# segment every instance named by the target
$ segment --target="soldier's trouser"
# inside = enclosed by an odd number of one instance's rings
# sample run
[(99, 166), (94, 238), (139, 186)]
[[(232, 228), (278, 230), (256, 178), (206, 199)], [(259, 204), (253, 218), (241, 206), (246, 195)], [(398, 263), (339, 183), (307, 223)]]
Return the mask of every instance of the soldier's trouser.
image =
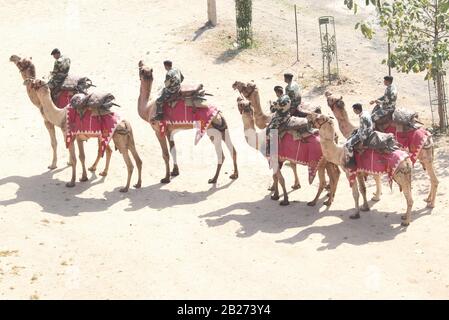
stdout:
[(67, 76), (61, 77), (55, 76), (49, 80), (48, 84), (47, 84), (50, 90), (51, 95), (53, 99), (55, 99), (58, 92), (59, 92), (66, 77)]
[(378, 106), (380, 105), (376, 105), (373, 110), (371, 116), (373, 121), (375, 122), (387, 115), (394, 112), (395, 108), (394, 106), (384, 107)]
[(164, 89), (161, 95), (156, 101), (156, 114), (161, 115), (159, 114), (163, 114), (163, 106), (164, 102), (168, 100), (171, 97), (177, 93), (175, 92), (171, 92), (165, 89)]
[(345, 147), (347, 151), (347, 153), (349, 157), (353, 157), (354, 153), (353, 153), (355, 145), (359, 142), (360, 142), (360, 138), (358, 134), (352, 134), (348, 139), (345, 144)]

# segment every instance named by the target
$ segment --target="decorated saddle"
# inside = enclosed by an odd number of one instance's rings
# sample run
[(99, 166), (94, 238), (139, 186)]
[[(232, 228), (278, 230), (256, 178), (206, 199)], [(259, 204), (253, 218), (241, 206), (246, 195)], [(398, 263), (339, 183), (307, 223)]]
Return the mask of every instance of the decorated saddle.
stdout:
[(391, 185), (393, 176), (398, 167), (401, 162), (409, 157), (408, 153), (402, 150), (396, 150), (390, 153), (381, 153), (373, 149), (367, 149), (362, 152), (355, 152), (356, 166), (355, 168), (348, 170), (350, 171), (349, 180), (351, 187), (354, 182), (356, 178), (356, 174), (360, 172), (368, 174), (387, 174)]
[(78, 135), (81, 135), (87, 137), (101, 137), (101, 152), (102, 156), (114, 133), (120, 121), (120, 116), (117, 114), (112, 112), (102, 115), (96, 114), (90, 109), (86, 109), (82, 117), (75, 108), (70, 105), (67, 107), (66, 138), (66, 147), (68, 148)]
[[(193, 128), (197, 128), (197, 132), (195, 140), (196, 145), (204, 135), (207, 129), (219, 112), (219, 110), (215, 106), (207, 105), (197, 109), (186, 102), (187, 101), (182, 99), (175, 102), (173, 106), (169, 103), (164, 103), (163, 110), (164, 115), (162, 120), (159, 123), (161, 133), (165, 134), (167, 125), (186, 124), (191, 124)], [(225, 124), (223, 124), (223, 128), (216, 128), (219, 129), (226, 129)]]
[[(375, 121), (376, 126), (379, 127), (387, 124), (391, 122), (395, 125), (398, 125), (402, 127), (404, 131), (414, 130), (419, 128), (421, 124), (418, 120), (418, 113), (404, 109), (396, 108), (392, 111), (388, 112), (383, 116), (379, 119)], [(376, 108), (373, 111), (374, 114), (376, 112)]]
[[(277, 149), (275, 148), (271, 154), (278, 157), (278, 160), (282, 161), (286, 161), (286, 160), (303, 165), (308, 166), (309, 185), (311, 184), (315, 178), (319, 163), (323, 157), (322, 151), (320, 143), (320, 138), (318, 132), (302, 139), (295, 139), (293, 135), (289, 132), (286, 132), (283, 136), (279, 138)], [(267, 154), (267, 158), (272, 160), (274, 159)]]
[(424, 128), (419, 128), (402, 132), (398, 131), (395, 126), (388, 126), (385, 131), (394, 135), (399, 144), (406, 150), (410, 153), (410, 158), (413, 164), (415, 163), (419, 154), (423, 148), (427, 148), (427, 144), (432, 145), (431, 133)]
[(69, 103), (74, 94), (79, 93), (85, 93), (90, 87), (94, 86), (89, 78), (71, 75), (69, 74), (65, 79), (63, 83), (59, 89), (55, 92), (53, 92), (54, 101), (53, 101), (58, 108), (65, 108)]

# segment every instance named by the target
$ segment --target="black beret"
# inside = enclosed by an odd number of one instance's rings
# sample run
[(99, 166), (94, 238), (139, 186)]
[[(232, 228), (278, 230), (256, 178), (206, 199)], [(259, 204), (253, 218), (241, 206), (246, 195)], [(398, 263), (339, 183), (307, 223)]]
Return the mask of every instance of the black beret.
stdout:
[(386, 76), (385, 75), (384, 80), (391, 81), (389, 82), (393, 81), (393, 77), (391, 76)]
[(60, 54), (60, 50), (56, 48), (52, 50), (51, 55)]

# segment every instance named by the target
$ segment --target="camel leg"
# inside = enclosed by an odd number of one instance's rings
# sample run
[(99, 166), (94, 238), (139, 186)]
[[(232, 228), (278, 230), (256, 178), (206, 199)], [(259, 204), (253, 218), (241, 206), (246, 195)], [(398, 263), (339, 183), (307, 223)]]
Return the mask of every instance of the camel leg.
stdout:
[(340, 173), (340, 172), (339, 168), (335, 164), (328, 162), (326, 166), (326, 170), (328, 174), (329, 178), (329, 189), (328, 200), (324, 202), (324, 205), (329, 206), (331, 205), (335, 197), (335, 195), (339, 179)]
[(127, 149), (126, 145), (120, 145), (119, 148), (120, 152), (122, 155), (124, 160), (127, 167), (127, 179), (126, 186), (124, 187), (119, 190), (120, 192), (124, 193), (128, 192), (130, 184), (132, 174), (134, 167), (131, 160), (128, 151), (128, 147)]
[(277, 170), (278, 180), (278, 181), (281, 186), (283, 190), (283, 196), (284, 198), (280, 203), (281, 206), (285, 206), (289, 205), (288, 195), (286, 187), (285, 180), (281, 172), (282, 164), (283, 163), (279, 162), (279, 169)]
[(167, 141), (169, 142), (170, 152), (172, 156), (173, 160), (173, 169), (170, 175), (174, 177), (179, 175), (179, 168), (177, 162), (177, 156), (175, 143), (172, 139), (171, 141)]
[(137, 152), (134, 141), (133, 137), (131, 135), (131, 141), (128, 146), (131, 153), (135, 161), (137, 167), (138, 173), (138, 179), (137, 184), (134, 185), (135, 188), (141, 188), (142, 178), (141, 179), (142, 173), (142, 161)]
[(211, 141), (214, 145), (217, 157), (217, 165), (216, 172), (213, 178), (209, 179), (208, 183), (213, 184), (217, 182), (220, 171), (225, 158), (223, 152), (221, 143), (222, 141), (220, 133), (215, 129), (208, 129), (208, 134)]
[(436, 195), (439, 182), (434, 170), (433, 161), (433, 148), (420, 150), (419, 159), (423, 167), (428, 173), (430, 179), (431, 185), (428, 196), (425, 200), (428, 204), (427, 203), (427, 207), (434, 208), (435, 206)]
[(101, 140), (102, 139), (98, 138), (98, 148), (97, 157), (94, 163), (91, 167), (88, 168), (89, 171), (94, 172), (95, 172), (98, 164), (101, 159)]
[(278, 182), (279, 178), (277, 172), (274, 172), (273, 176), (273, 187), (272, 185), (273, 191), (272, 189), (273, 193), (271, 196), (271, 199), (276, 201), (280, 199), (279, 194)]
[(379, 175), (374, 175), (373, 177), (375, 181), (376, 185), (376, 191), (373, 195), (372, 199), (371, 200), (376, 202), (379, 201), (380, 201), (381, 191), (382, 187), (381, 180), (381, 176)]
[(75, 186), (76, 174), (76, 154), (73, 140), (69, 147), (70, 161), (72, 168), (72, 174), (71, 181), (67, 183), (66, 182), (66, 187), (73, 187)]
[[(108, 145), (107, 144), (105, 152), (106, 154), (106, 161), (104, 170), (98, 175), (102, 176), (107, 176), (109, 168), (111, 158), (112, 154), (112, 150), (110, 146)], [(101, 153), (100, 156), (101, 158)]]
[[(355, 180), (352, 185), (352, 192), (355, 205), (355, 213), (350, 216), (351, 219), (359, 219), (360, 217), (359, 198), (358, 184), (357, 181), (359, 179), (355, 179)], [(349, 174), (347, 171), (346, 174), (348, 177), (349, 180)]]
[(237, 161), (237, 153), (235, 148), (231, 140), (228, 129), (225, 129), (225, 131), (222, 135), (222, 139), (225, 141), (225, 145), (226, 145), (231, 155), (232, 155), (233, 165), (234, 172), (233, 173), (230, 177), (230, 179), (237, 179), (239, 175)]
[(169, 183), (170, 181), (170, 172), (169, 159), (170, 157), (166, 138), (162, 135), (160, 133), (156, 133), (156, 135), (160, 144), (162, 150), (162, 154), (166, 169), (166, 173), (164, 178), (159, 182), (163, 183)]
[(363, 200), (363, 204), (360, 210), (363, 211), (368, 211), (370, 210), (369, 205), (367, 199), (366, 190), (366, 186), (363, 173), (356, 176), (358, 181), (359, 190), (362, 195)]
[(56, 137), (55, 128), (53, 124), (47, 121), (44, 121), (44, 123), (49, 133), (51, 142), (52, 151), (53, 151), (52, 162), (48, 167), (48, 169), (54, 170), (53, 169), (57, 168), (57, 142)]
[(413, 201), (411, 189), (411, 163), (407, 163), (406, 166), (398, 170), (395, 174), (393, 178), (399, 185), (406, 199), (407, 205), (407, 210), (405, 214), (400, 218), (403, 220), (401, 224), (403, 226), (408, 226), (411, 221), (411, 212), (413, 205)]
[(313, 200), (307, 203), (308, 206), (315, 206), (317, 201), (318, 201), (319, 197), (324, 189), (326, 185), (325, 176), (325, 166), (322, 164), (320, 164), (318, 170), (319, 185), (316, 196), (315, 197)]
[(290, 162), (291, 167), (294, 175), (294, 186), (293, 184), (292, 189), (296, 190), (301, 188), (301, 187), (299, 179), (297, 172), (297, 167), (296, 163)]
[(79, 159), (82, 165), (82, 175), (80, 179), (80, 182), (84, 182), (88, 180), (86, 168), (85, 163), (85, 158), (84, 143), (82, 140), (78, 139), (76, 139), (79, 150)]

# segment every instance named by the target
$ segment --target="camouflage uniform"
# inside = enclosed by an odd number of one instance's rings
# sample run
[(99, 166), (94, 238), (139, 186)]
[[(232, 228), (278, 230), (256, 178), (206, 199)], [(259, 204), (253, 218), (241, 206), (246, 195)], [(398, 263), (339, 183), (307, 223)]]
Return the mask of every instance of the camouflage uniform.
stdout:
[(163, 115), (163, 106), (164, 102), (168, 100), (168, 99), (176, 94), (180, 91), (181, 85), (184, 79), (184, 77), (180, 71), (174, 68), (171, 68), (166, 75), (165, 83), (165, 87), (162, 92), (161, 96), (156, 100), (156, 115)]
[(359, 114), (360, 120), (360, 127), (352, 133), (352, 134), (347, 140), (345, 146), (348, 152), (348, 157), (353, 157), (353, 153), (354, 147), (358, 142), (362, 142), (365, 147), (368, 143), (368, 139), (373, 131), (373, 127), (374, 128), (370, 113), (367, 111), (363, 111)]
[(376, 121), (388, 114), (394, 112), (398, 93), (396, 87), (392, 84), (388, 86), (387, 87), (383, 96), (377, 99), (382, 103), (380, 105), (376, 105), (372, 112), (372, 121)]
[(51, 78), (48, 83), (48, 85), (51, 91), (53, 96), (57, 93), (64, 82), (69, 72), (70, 68), (71, 61), (68, 57), (60, 56), (60, 58), (55, 61), (53, 70), (51, 73)]
[(284, 94), (275, 101), (270, 107), (270, 112), (274, 113), (270, 122), (267, 127), (266, 131), (267, 139), (267, 154), (270, 154), (270, 142), (273, 137), (275, 137), (275, 131), (286, 125), (290, 117), (290, 111), (291, 101), (288, 95)]
[(301, 98), (300, 87), (298, 83), (294, 81), (291, 81), (285, 88), (285, 94), (286, 94), (290, 97), (291, 103), (291, 108), (293, 111), (297, 109), (301, 102)]

